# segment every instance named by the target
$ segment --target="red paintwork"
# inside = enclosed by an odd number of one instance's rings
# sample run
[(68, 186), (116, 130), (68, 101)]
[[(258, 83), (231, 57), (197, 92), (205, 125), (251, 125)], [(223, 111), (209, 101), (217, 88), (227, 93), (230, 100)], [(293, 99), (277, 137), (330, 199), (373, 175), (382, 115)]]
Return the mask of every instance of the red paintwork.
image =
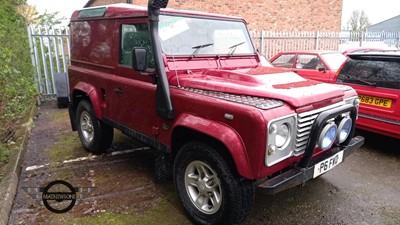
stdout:
[[(295, 55), (295, 59), (293, 60), (293, 64), (291, 68), (286, 68), (296, 73), (305, 78), (319, 81), (329, 83), (335, 83), (335, 77), (337, 70), (332, 68), (331, 67), (321, 56), (321, 54), (328, 53), (334, 53), (331, 51), (315, 51), (309, 50), (311, 51), (289, 51), (281, 52), (274, 56), (269, 60), (272, 64), (279, 56), (287, 54), (293, 54)], [(308, 69), (296, 68), (296, 62), (298, 54), (304, 54), (317, 56), (320, 61), (322, 62), (326, 69), (325, 71), (319, 71), (315, 69)]]
[[(172, 102), (175, 112), (175, 120), (163, 119), (156, 115), (155, 96), (156, 86), (151, 83), (151, 78), (118, 63), (119, 35), (119, 28), (122, 23), (147, 21), (145, 8), (131, 6), (123, 7), (119, 6), (109, 6), (104, 18), (93, 19), (88, 22), (76, 18), (78, 13), (74, 13), (71, 20), (71, 65), (69, 71), (71, 91), (79, 88), (90, 96), (98, 118), (107, 118), (144, 134), (170, 147), (172, 134), (177, 127), (186, 127), (205, 134), (218, 140), (227, 147), (231, 154), (239, 174), (250, 179), (264, 178), (299, 161), (301, 156), (293, 157), (269, 167), (265, 167), (267, 124), (271, 119), (296, 113), (299, 108), (311, 110), (328, 105), (347, 97), (355, 95), (354, 91), (344, 92), (339, 86), (307, 80), (295, 74), (279, 68), (260, 67), (260, 60), (258, 55), (222, 57), (171, 57), (163, 56), (170, 88)], [(179, 88), (178, 84), (183, 87), (195, 88), (277, 99), (286, 102), (283, 106), (265, 110), (246, 105), (201, 95)], [(240, 18), (211, 14), (166, 9), (161, 12), (189, 15), (244, 21)], [(80, 88), (79, 82), (89, 82), (93, 85), (88, 88)], [(225, 112), (234, 115), (234, 120), (229, 120), (224, 117)], [(117, 88), (123, 90), (123, 94), (116, 94), (113, 90)], [(159, 133), (153, 133), (154, 127), (159, 128)]]
[[(262, 97), (279, 99), (283, 99), (292, 106), (297, 108), (327, 99), (339, 97), (343, 97), (343, 91), (334, 86), (328, 84), (310, 80), (306, 80), (291, 72), (283, 73), (277, 68), (261, 67), (251, 69), (226, 70), (220, 69), (211, 69), (196, 73), (186, 74), (180, 74), (179, 77), (180, 86), (203, 89), (240, 94), (245, 94)], [(171, 76), (170, 81), (170, 85), (177, 85), (177, 79)]]
[[(120, 18), (146, 17), (148, 16), (147, 7), (145, 7), (129, 4), (115, 4), (113, 5), (107, 5), (107, 10), (104, 16), (97, 18), (102, 20), (105, 18), (115, 18), (122, 19)], [(202, 12), (182, 10), (168, 8), (164, 9), (160, 9), (161, 14), (168, 14), (177, 15), (177, 14), (185, 16), (193, 16), (211, 18), (217, 19), (232, 20), (236, 20), (245, 21), (243, 18), (219, 14), (208, 13)], [(78, 17), (79, 9), (72, 14), (71, 18), (71, 22), (76, 21), (83, 20), (87, 19), (79, 19)]]
[[(365, 104), (361, 103), (359, 109), (359, 117), (356, 124), (357, 128), (400, 139), (400, 125), (395, 124), (381, 121), (377, 121), (380, 119), (387, 119), (400, 124), (400, 90), (367, 86), (348, 83), (345, 84), (354, 88), (359, 95), (373, 96), (392, 100), (392, 104), (390, 108), (386, 108), (375, 106)], [(366, 116), (370, 117), (372, 116), (378, 119), (374, 119), (366, 118)], [(339, 74), (341, 69), (339, 69), (337, 74)], [(342, 67), (345, 65), (343, 63)]]
[(176, 119), (176, 121), (171, 129), (173, 130), (178, 127), (184, 127), (195, 130), (199, 132), (215, 138), (226, 146), (229, 151), (231, 155), (234, 155), (233, 159), (236, 165), (242, 165), (241, 173), (247, 177), (254, 177), (253, 173), (249, 165), (251, 165), (248, 160), (248, 156), (243, 143), (239, 134), (225, 124), (217, 121), (204, 118), (189, 114), (183, 113)]
[(77, 91), (78, 90), (87, 94), (90, 99), (91, 102), (96, 116), (97, 118), (102, 119), (103, 117), (103, 113), (102, 106), (102, 102), (96, 89), (97, 88), (92, 85), (84, 82), (79, 81), (75, 86), (73, 91)]

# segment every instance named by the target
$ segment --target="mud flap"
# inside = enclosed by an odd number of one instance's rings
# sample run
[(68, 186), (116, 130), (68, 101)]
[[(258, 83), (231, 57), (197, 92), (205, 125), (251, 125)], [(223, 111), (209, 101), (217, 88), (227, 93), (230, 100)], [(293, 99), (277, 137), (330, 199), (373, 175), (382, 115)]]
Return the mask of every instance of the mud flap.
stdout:
[(57, 104), (59, 108), (64, 108), (68, 106), (69, 99), (68, 96), (69, 96), (68, 79), (67, 73), (54, 73), (53, 80), (54, 78), (57, 100)]
[(155, 171), (154, 169), (155, 177), (155, 181), (158, 183), (166, 181), (172, 180), (172, 160), (170, 154), (165, 154), (163, 153), (157, 156), (155, 163)]

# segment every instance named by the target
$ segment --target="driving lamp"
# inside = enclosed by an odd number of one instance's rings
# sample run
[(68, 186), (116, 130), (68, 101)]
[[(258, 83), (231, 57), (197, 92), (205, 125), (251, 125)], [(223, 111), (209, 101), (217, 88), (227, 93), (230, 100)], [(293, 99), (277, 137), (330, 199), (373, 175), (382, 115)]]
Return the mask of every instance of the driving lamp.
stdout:
[(342, 143), (346, 140), (349, 135), (351, 131), (352, 125), (352, 119), (349, 117), (344, 117), (339, 124), (338, 129), (337, 137), (336, 137), (338, 142), (341, 143)]
[(323, 150), (325, 150), (331, 147), (335, 140), (337, 135), (337, 128), (336, 124), (332, 122), (333, 123), (328, 123), (323, 129), (320, 135), (320, 137), (318, 143), (319, 147)]

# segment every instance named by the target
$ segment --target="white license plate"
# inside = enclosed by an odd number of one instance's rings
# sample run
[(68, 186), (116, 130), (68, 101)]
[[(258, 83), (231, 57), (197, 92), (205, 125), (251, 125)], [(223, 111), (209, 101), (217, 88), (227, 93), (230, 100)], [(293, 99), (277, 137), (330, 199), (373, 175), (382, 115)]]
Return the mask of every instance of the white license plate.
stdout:
[(313, 178), (317, 177), (326, 172), (330, 170), (343, 161), (343, 151), (340, 151), (334, 155), (318, 163), (314, 166), (314, 171)]

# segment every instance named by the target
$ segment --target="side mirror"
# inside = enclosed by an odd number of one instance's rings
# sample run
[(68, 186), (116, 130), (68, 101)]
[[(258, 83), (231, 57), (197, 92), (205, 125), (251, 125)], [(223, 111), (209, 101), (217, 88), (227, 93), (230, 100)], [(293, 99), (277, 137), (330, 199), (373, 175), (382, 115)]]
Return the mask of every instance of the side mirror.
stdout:
[(136, 71), (145, 71), (147, 68), (147, 49), (143, 47), (134, 47), (132, 51), (132, 68)]
[(322, 72), (326, 72), (326, 68), (324, 67), (320, 67), (322, 68), (318, 68), (318, 71)]

